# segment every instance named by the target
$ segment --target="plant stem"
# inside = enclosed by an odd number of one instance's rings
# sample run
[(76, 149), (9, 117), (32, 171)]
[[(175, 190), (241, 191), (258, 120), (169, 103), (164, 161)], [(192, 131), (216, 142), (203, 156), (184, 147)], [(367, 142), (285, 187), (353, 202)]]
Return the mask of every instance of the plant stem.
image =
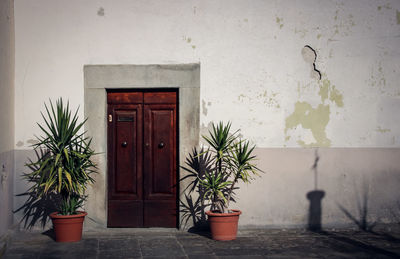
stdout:
[(225, 205), (226, 210), (228, 210), (231, 197), (233, 190), (235, 185), (238, 180), (240, 173), (239, 171), (238, 174), (236, 174), (235, 178), (229, 190), (228, 195), (226, 206)]

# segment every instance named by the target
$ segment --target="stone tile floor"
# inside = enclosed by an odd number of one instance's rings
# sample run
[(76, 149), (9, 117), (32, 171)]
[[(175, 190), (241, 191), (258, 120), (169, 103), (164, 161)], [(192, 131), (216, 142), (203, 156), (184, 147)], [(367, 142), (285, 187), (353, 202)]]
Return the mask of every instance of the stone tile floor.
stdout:
[(240, 230), (236, 240), (221, 242), (211, 240), (207, 233), (192, 233), (171, 229), (106, 229), (108, 230), (90, 231), (84, 232), (83, 239), (76, 243), (57, 243), (48, 235), (37, 232), (20, 232), (14, 235), (11, 243), (3, 257), (8, 259), (15, 258), (80, 258), (84, 259), (97, 258), (209, 258), (354, 258), (400, 258), (400, 232), (380, 232), (374, 233), (351, 230), (327, 230), (323, 232), (317, 233), (299, 229), (277, 230), (269, 229), (257, 229)]

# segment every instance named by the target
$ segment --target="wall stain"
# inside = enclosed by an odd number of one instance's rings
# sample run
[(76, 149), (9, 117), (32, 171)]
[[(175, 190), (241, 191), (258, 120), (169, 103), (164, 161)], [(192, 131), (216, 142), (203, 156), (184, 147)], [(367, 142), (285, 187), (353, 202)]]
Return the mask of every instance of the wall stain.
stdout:
[(34, 145), (38, 143), (38, 140), (34, 139), (28, 139), (26, 142), (29, 144)]
[(22, 141), (18, 141), (16, 144), (17, 147), (22, 147), (24, 144), (24, 142)]
[(334, 102), (338, 107), (344, 107), (343, 96), (335, 86), (333, 85), (330, 92), (330, 98), (329, 96), (330, 101)]
[(188, 44), (190, 45), (193, 50), (197, 49), (196, 48), (196, 45), (193, 44), (193, 41), (191, 37), (189, 37), (183, 36), (183, 40)]
[(268, 92), (267, 90), (261, 90), (263, 91), (259, 91), (254, 94), (250, 95), (240, 94), (237, 99), (239, 103), (261, 103), (270, 108), (280, 109), (280, 105), (276, 97), (277, 97), (278, 93), (272, 91)]
[(319, 85), (319, 87), (320, 89), (318, 94), (320, 95), (321, 99), (322, 102), (324, 103), (327, 98), (328, 100), (329, 95), (330, 81), (328, 79), (324, 79)]
[(276, 17), (276, 22), (280, 29), (282, 29), (284, 25), (283, 22), (283, 18)]
[(97, 15), (100, 16), (105, 16), (105, 11), (103, 7), (100, 7), (97, 12)]
[[(331, 145), (331, 141), (327, 136), (325, 131), (326, 127), (330, 120), (330, 111), (331, 105), (335, 105), (340, 108), (344, 107), (343, 95), (330, 81), (324, 73), (323, 76), (323, 80), (318, 81), (318, 87), (319, 89), (318, 94), (322, 102), (314, 108), (310, 103), (303, 101), (297, 101), (295, 105), (294, 110), (285, 120), (285, 143), (293, 136), (289, 136), (289, 130), (295, 129), (299, 126), (304, 129), (308, 129), (310, 130), (315, 141), (308, 144), (299, 136), (297, 144), (303, 147), (328, 147)], [(297, 89), (300, 99), (303, 89), (312, 87), (312, 82), (302, 86), (298, 81)]]
[(378, 63), (371, 68), (371, 75), (369, 81), (368, 79), (368, 84), (373, 87), (379, 90), (381, 94), (384, 94), (385, 92), (386, 84), (386, 80), (381, 60)]
[(322, 103), (326, 103), (324, 102), (329, 99), (332, 103), (335, 103), (337, 107), (342, 107), (344, 106), (343, 95), (336, 87), (336, 86), (331, 84), (330, 80), (326, 78), (324, 78), (319, 84), (319, 89), (320, 87), (319, 93), (318, 93), (321, 98)]
[(386, 3), (385, 5), (381, 6), (381, 5), (377, 7), (377, 10), (380, 11), (384, 8), (388, 10), (391, 10), (392, 8), (390, 4), (391, 3)]
[(294, 32), (296, 33), (294, 34), (299, 34), (301, 39), (305, 38), (306, 34), (307, 36), (308, 30), (306, 29), (299, 29), (295, 28)]
[(400, 25), (400, 11), (396, 10), (396, 14), (397, 24)]
[(349, 36), (352, 32), (352, 28), (356, 25), (354, 20), (354, 16), (351, 14), (345, 16), (342, 14), (345, 10), (346, 9), (342, 6), (341, 5), (341, 10), (337, 10), (336, 9), (335, 14), (333, 19), (335, 24), (333, 26), (334, 31), (328, 40), (328, 42), (333, 39), (336, 35), (345, 36)]
[(305, 102), (300, 102), (298, 101), (295, 105), (294, 111), (291, 115), (286, 118), (285, 123), (285, 135), (289, 129), (294, 129), (298, 126), (302, 126), (302, 128), (311, 130), (311, 132), (316, 142), (307, 144), (302, 140), (298, 140), (297, 142), (300, 146), (305, 147), (328, 147), (331, 145), (331, 141), (327, 138), (325, 130), (328, 123), (330, 119), (330, 106), (328, 105), (319, 104), (315, 109), (309, 103)]
[(376, 130), (378, 132), (383, 133), (387, 133), (392, 131), (389, 129), (387, 129), (381, 128), (379, 125)]
[(203, 99), (202, 101), (202, 108), (203, 112), (202, 110), (203, 115), (207, 116), (208, 112), (206, 105), (206, 103)]

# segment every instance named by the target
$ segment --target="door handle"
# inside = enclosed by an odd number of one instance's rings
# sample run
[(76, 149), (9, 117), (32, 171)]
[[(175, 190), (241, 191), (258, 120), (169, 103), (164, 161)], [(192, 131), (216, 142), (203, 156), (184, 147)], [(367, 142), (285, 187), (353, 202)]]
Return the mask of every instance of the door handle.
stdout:
[(128, 146), (127, 145), (127, 142), (125, 141), (123, 142), (122, 142), (121, 146), (124, 147)]
[(164, 142), (160, 142), (158, 146), (159, 148), (163, 148), (165, 146)]

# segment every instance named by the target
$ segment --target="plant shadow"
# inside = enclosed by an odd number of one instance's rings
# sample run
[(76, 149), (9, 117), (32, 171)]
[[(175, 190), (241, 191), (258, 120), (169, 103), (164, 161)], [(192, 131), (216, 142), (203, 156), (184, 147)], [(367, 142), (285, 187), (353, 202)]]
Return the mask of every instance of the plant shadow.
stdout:
[[(39, 223), (43, 230), (50, 219), (49, 215), (53, 212), (57, 211), (57, 206), (61, 200), (60, 196), (52, 193), (44, 196), (40, 196), (34, 191), (28, 189), (26, 192), (15, 195), (21, 197), (26, 197), (26, 200), (22, 206), (12, 212), (15, 213), (22, 211), (23, 216), (20, 222), (23, 223), (23, 227), (26, 229), (31, 229)], [(45, 158), (49, 153), (45, 150), (39, 149), (35, 149), (35, 153), (37, 160)], [(29, 170), (34, 171), (40, 169), (35, 165), (33, 164), (32, 160), (28, 157), (29, 163), (26, 165)], [(24, 178), (31, 183), (39, 180), (38, 179), (32, 178), (27, 178), (27, 174), (24, 174)]]
[(50, 229), (45, 231), (40, 234), (47, 236), (53, 240), (54, 241), (56, 241), (56, 238), (55, 233), (53, 228)]
[(187, 175), (180, 179), (180, 181), (190, 180), (190, 181), (186, 188), (183, 190), (184, 194), (184, 200), (180, 200), (181, 225), (186, 227), (190, 224), (189, 232), (193, 233), (198, 231), (201, 232), (208, 228), (205, 212), (205, 208), (210, 205), (203, 202), (204, 188), (199, 183), (199, 179), (203, 178), (206, 171), (212, 170), (212, 160), (209, 153), (205, 152), (204, 148), (199, 149), (193, 148), (190, 154), (186, 157), (185, 166), (180, 167), (187, 172)]
[(362, 187), (362, 191), (361, 198), (357, 191), (357, 187), (355, 183), (354, 185), (355, 185), (354, 191), (355, 189), (356, 203), (358, 213), (358, 217), (350, 213), (350, 211), (340, 204), (338, 204), (339, 209), (346, 215), (346, 217), (350, 219), (361, 231), (372, 232), (377, 223), (378, 222), (369, 222), (368, 217), (368, 208), (369, 194), (369, 190), (370, 186), (368, 182), (364, 180), (363, 183)]

